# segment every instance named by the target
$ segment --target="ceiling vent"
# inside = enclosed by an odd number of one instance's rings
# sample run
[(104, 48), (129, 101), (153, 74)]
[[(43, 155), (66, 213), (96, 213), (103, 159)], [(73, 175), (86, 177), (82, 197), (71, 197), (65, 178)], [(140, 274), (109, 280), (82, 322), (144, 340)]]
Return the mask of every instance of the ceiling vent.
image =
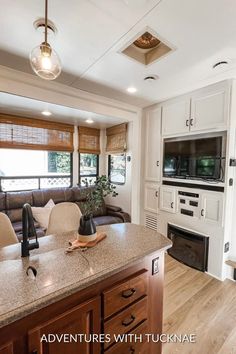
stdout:
[(224, 60), (224, 61), (217, 62), (217, 63), (213, 65), (213, 69), (217, 68), (218, 67), (222, 67), (229, 64), (228, 61)]
[(153, 63), (162, 58), (174, 50), (175, 50), (174, 46), (169, 44), (169, 43), (158, 35), (150, 28), (147, 28), (140, 33), (130, 42), (123, 48), (122, 47), (121, 53), (122, 53), (132, 59), (133, 59), (146, 66)]
[(150, 76), (146, 76), (144, 79), (145, 82), (153, 82), (157, 80), (158, 79), (160, 78), (156, 75), (148, 75)]

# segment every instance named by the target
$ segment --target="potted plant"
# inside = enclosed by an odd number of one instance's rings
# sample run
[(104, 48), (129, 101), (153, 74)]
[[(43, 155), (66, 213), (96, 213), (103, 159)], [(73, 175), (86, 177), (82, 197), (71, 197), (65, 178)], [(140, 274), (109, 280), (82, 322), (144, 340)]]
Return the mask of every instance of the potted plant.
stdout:
[(106, 175), (101, 175), (103, 176), (98, 177), (93, 186), (89, 183), (87, 179), (83, 181), (86, 187), (90, 187), (84, 190), (85, 197), (85, 201), (83, 203), (83, 214), (80, 220), (79, 235), (79, 240), (83, 242), (88, 242), (96, 239), (97, 235), (96, 226), (93, 220), (93, 213), (101, 207), (104, 202), (104, 198), (109, 195), (115, 197), (119, 194), (115, 190), (116, 188), (109, 180)]

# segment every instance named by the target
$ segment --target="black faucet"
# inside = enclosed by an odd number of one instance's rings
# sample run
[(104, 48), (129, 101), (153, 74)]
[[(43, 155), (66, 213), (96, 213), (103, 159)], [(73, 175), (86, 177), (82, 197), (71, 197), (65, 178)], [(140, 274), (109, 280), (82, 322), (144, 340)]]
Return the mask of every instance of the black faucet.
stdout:
[[(32, 214), (32, 210), (30, 204), (26, 203), (23, 207), (22, 213), (23, 233), (23, 239), (21, 242), (21, 256), (23, 257), (27, 257), (30, 255), (29, 251), (34, 249), (39, 248), (39, 245), (35, 228)], [(30, 236), (35, 238), (35, 242), (30, 242), (29, 240)]]

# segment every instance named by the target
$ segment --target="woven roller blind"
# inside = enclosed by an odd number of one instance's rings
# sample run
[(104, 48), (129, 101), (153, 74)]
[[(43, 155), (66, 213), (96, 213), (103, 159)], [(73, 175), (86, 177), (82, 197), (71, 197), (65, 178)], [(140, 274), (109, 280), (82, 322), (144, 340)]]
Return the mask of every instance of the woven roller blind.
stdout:
[(79, 133), (79, 152), (82, 153), (87, 153), (100, 154), (100, 131), (99, 129), (83, 127), (78, 127)]
[(127, 124), (125, 123), (106, 129), (107, 140), (106, 149), (107, 154), (108, 153), (123, 153), (126, 151), (127, 147), (126, 134), (127, 136)]
[(0, 148), (12, 148), (31, 149), (38, 150), (61, 151), (73, 152), (73, 137), (74, 127), (70, 125), (34, 119), (17, 117), (6, 115), (0, 115)]

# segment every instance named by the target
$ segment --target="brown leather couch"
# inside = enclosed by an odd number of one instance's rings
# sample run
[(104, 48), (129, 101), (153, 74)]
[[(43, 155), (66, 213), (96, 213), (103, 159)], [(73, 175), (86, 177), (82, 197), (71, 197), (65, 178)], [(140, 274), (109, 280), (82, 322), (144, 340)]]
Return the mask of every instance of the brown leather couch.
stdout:
[[(28, 191), (14, 192), (0, 192), (0, 212), (3, 212), (7, 214), (11, 221), (18, 238), (21, 239), (22, 235), (22, 208), (25, 203), (29, 203), (31, 206), (42, 207), (51, 199), (53, 200), (55, 204), (63, 202), (74, 202), (78, 204), (83, 214), (83, 204), (86, 199), (86, 188), (73, 187), (71, 188), (62, 188), (44, 189)], [(118, 207), (104, 204), (94, 213), (94, 221), (97, 226), (118, 223), (130, 222), (130, 215), (124, 212)], [(36, 231), (39, 237), (44, 236), (44, 230), (42, 230), (37, 222), (35, 222)]]

